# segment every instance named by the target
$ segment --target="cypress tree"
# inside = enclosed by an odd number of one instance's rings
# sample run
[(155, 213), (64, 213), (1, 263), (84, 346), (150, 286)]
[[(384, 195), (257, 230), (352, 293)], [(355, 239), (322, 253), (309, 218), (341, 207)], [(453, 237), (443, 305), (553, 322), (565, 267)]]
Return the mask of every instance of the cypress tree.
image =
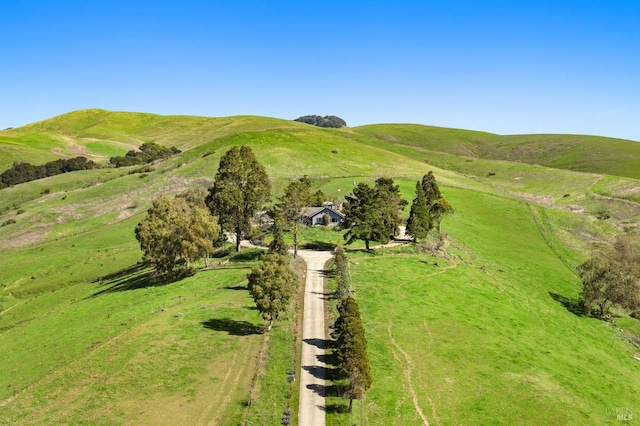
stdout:
[(418, 181), (416, 184), (416, 197), (413, 201), (411, 208), (409, 217), (406, 226), (406, 234), (412, 236), (415, 244), (420, 239), (425, 238), (428, 234), (431, 222), (429, 219), (429, 206), (428, 206), (423, 185)]
[(336, 322), (337, 345), (336, 355), (341, 375), (348, 379), (348, 385), (344, 396), (350, 399), (349, 413), (352, 409), (353, 399), (361, 399), (372, 384), (370, 362), (367, 351), (367, 343), (358, 305), (354, 297), (346, 296), (339, 308), (340, 316)]

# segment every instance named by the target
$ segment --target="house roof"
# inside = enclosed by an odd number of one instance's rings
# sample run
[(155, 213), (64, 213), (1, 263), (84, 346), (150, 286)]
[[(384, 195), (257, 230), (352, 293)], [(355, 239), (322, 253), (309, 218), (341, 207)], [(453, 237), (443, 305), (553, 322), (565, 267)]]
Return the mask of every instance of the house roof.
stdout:
[(322, 213), (327, 210), (329, 210), (335, 213), (341, 217), (345, 217), (346, 216), (342, 213), (328, 206), (323, 206), (319, 207), (303, 207), (301, 212), (301, 216), (304, 217), (311, 218), (317, 215)]

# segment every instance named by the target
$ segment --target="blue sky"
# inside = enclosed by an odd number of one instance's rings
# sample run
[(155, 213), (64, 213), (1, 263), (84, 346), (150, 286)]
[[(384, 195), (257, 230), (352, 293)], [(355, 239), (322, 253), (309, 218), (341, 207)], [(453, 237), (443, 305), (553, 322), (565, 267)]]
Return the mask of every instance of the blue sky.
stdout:
[(220, 116), (252, 114), (291, 119), (307, 114), (338, 115), (352, 126), (375, 123), (414, 123), (479, 130), (503, 134), (532, 133), (567, 133), (594, 134), (640, 140), (640, 0), (538, 1), (342, 1), (293, 2), (289, 1), (67, 1), (4, 0), (1, 7), (0, 42), (0, 128), (23, 125), (74, 110), (89, 108), (169, 114)]

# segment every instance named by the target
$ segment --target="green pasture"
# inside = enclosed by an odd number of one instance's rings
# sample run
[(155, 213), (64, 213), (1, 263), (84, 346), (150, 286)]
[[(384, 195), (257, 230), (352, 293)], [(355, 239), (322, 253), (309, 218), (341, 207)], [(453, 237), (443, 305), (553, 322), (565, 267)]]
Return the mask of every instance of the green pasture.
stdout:
[[(349, 252), (351, 273), (367, 334), (374, 382), (363, 403), (354, 404), (355, 412), (350, 416), (335, 408), (348, 403), (338, 398), (329, 399), (333, 409), (330, 424), (357, 424), (364, 415), (367, 424), (421, 424), (423, 414), (431, 424), (616, 424), (607, 410), (613, 407), (640, 407), (640, 399), (635, 391), (640, 383), (640, 363), (631, 357), (640, 353), (608, 323), (573, 313), (580, 287), (578, 279), (562, 257), (566, 253), (560, 242), (554, 250), (532, 218), (532, 210), (523, 203), (464, 190), (447, 188), (447, 198), (458, 208), (455, 215), (446, 219), (443, 228), (450, 236), (449, 256), (435, 258), (408, 248), (378, 250), (373, 253)], [(552, 215), (545, 220), (556, 221)]]
[[(60, 175), (0, 190), (0, 235), (0, 357), (4, 367), (0, 376), (0, 424), (279, 424), (283, 411), (290, 407), (297, 416), (297, 387), (287, 382), (287, 373), (297, 362), (299, 314), (293, 311), (267, 335), (259, 333), (262, 322), (246, 289), (245, 275), (258, 261), (255, 250), (214, 260), (230, 262), (173, 283), (158, 283), (136, 264), (142, 257), (133, 230), (157, 195), (211, 186), (222, 154), (232, 145), (249, 144), (271, 177), (273, 202), (290, 181), (305, 175), (333, 201), (339, 203), (359, 181), (371, 184), (379, 177), (393, 177), (406, 201), (414, 199), (415, 182), (431, 169), (456, 213), (443, 219), (442, 230), (447, 234), (449, 258), (433, 258), (409, 246), (364, 253), (362, 241), (350, 245), (351, 271), (368, 337), (375, 383), (363, 403), (355, 403), (352, 417), (341, 412), (347, 401), (330, 397), (327, 424), (422, 424), (422, 414), (433, 424), (607, 424), (611, 407), (640, 408), (637, 395), (639, 362), (630, 357), (639, 353), (614, 326), (572, 313), (581, 286), (573, 271), (597, 245), (606, 244), (621, 232), (638, 233), (640, 184), (625, 171), (631, 160), (621, 154), (620, 169), (607, 169), (608, 175), (594, 174), (605, 160), (583, 159), (583, 140), (604, 143), (610, 140), (547, 136), (540, 140), (555, 147), (555, 157), (543, 156), (544, 144), (534, 137), (506, 137), (479, 132), (406, 125), (370, 126), (348, 129), (322, 129), (286, 120), (248, 116), (213, 118), (156, 115), (85, 110), (0, 133), (0, 166), (16, 161), (45, 162), (83, 150), (102, 160), (150, 141), (182, 149), (182, 154), (152, 165), (153, 172), (129, 174), (138, 167), (96, 169)], [(305, 228), (300, 237), (301, 247), (327, 249), (343, 243), (343, 233), (330, 228)], [(639, 322), (621, 312), (615, 321), (631, 336), (640, 334)], [(555, 167), (572, 168), (564, 156), (591, 174), (510, 161), (553, 162)], [(622, 141), (613, 145), (612, 156), (630, 145)]]

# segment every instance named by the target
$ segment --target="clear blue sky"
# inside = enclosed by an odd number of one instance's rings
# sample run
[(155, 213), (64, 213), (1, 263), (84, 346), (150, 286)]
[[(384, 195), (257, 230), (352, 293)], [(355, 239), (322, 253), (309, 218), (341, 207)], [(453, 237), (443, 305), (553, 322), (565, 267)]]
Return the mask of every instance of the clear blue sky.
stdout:
[(215, 116), (251, 114), (292, 119), (306, 114), (339, 115), (351, 125), (403, 122), (480, 130), (503, 134), (526, 133), (573, 133), (602, 135), (640, 140), (640, 0), (522, 1), (465, 1), (459, 0), (377, 1), (135, 1), (4, 0), (0, 9), (0, 128), (22, 125), (78, 109), (95, 108), (124, 111)]

